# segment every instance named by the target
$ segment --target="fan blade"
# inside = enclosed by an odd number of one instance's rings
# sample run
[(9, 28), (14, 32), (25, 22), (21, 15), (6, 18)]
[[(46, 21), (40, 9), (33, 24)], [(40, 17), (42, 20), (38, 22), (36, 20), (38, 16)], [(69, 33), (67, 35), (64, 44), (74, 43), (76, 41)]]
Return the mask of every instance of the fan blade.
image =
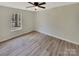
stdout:
[(47, 3), (43, 2), (38, 5), (43, 5)]
[(27, 2), (29, 3), (33, 5), (35, 4), (31, 2)]
[(36, 7), (34, 6), (27, 6), (29, 7), (25, 7), (27, 8)]
[(45, 9), (45, 7), (38, 5), (38, 7)]

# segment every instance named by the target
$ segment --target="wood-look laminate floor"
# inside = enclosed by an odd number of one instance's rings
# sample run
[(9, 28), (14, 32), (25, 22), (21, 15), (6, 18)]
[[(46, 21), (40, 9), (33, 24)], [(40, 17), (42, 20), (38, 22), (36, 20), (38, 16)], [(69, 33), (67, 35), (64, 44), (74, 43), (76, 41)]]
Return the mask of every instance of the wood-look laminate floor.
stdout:
[(32, 32), (27, 35), (22, 36), (11, 40), (5, 41), (7, 42), (0, 43), (0, 56), (78, 56), (79, 54), (79, 46), (65, 41), (52, 37), (46, 35), (38, 32)]

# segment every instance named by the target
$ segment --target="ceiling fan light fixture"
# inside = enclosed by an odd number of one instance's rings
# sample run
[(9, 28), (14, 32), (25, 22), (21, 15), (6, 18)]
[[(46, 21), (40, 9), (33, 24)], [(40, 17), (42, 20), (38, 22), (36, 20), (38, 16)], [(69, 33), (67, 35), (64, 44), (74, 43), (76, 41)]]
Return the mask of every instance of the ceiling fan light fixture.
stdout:
[[(45, 8), (45, 7), (41, 5), (45, 5), (47, 3), (45, 2), (40, 2), (42, 3), (38, 2), (27, 2), (34, 6), (31, 7), (36, 7), (33, 9), (38, 10), (38, 8), (46, 9)], [(29, 7), (31, 6), (27, 7), (27, 8), (31, 8)]]
[(35, 6), (35, 10), (39, 9), (38, 8), (38, 6)]

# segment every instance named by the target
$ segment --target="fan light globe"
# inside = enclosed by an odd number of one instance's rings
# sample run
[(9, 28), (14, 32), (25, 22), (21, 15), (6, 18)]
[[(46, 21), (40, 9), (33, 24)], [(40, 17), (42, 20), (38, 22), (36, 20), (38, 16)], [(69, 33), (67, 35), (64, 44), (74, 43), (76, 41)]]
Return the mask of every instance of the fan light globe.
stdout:
[(36, 10), (39, 8), (36, 6), (35, 9)]

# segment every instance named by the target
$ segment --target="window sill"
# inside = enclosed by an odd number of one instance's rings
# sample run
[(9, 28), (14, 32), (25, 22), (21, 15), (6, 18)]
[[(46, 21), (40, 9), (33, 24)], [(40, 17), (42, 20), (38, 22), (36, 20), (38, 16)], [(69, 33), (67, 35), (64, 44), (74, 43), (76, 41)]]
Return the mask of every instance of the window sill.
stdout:
[(22, 30), (22, 27), (18, 28), (15, 28), (11, 29), (11, 32), (18, 31), (18, 30)]

